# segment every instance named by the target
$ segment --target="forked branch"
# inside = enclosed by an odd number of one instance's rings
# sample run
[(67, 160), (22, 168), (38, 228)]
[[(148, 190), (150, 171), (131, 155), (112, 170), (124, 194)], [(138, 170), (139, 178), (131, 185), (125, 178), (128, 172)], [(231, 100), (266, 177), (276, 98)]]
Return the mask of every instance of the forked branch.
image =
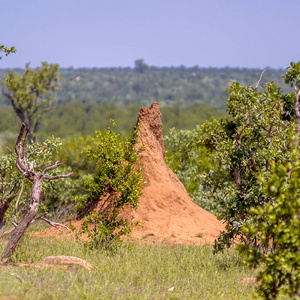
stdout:
[[(62, 227), (68, 229), (65, 225), (50, 221), (42, 216), (36, 218), (39, 208), (43, 184), (44, 179), (53, 180), (61, 178), (65, 178), (71, 176), (73, 173), (50, 176), (44, 175), (49, 171), (55, 169), (61, 165), (58, 160), (52, 165), (47, 167), (41, 172), (34, 170), (34, 161), (27, 162), (25, 155), (28, 150), (25, 148), (25, 144), (28, 132), (24, 123), (23, 122), (17, 140), (15, 148), (15, 155), (13, 155), (16, 159), (15, 163), (17, 168), (23, 176), (32, 182), (31, 193), (31, 197), (29, 202), (27, 211), (19, 224), (16, 215), (17, 211), (22, 193), (23, 193), (24, 186), (23, 183), (15, 206), (13, 226), (16, 226), (3, 234), (5, 235), (12, 232), (14, 233), (4, 250), (1, 257), (1, 263), (6, 263), (14, 251), (20, 239), (23, 235), (30, 224), (40, 219), (60, 230), (58, 227)], [(29, 155), (33, 155), (32, 151)]]

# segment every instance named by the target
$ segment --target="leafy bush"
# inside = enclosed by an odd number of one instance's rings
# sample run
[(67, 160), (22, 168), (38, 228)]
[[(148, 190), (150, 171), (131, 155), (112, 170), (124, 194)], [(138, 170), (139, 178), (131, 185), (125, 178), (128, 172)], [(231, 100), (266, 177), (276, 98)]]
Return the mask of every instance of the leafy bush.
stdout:
[(197, 191), (199, 182), (198, 177), (199, 172), (197, 164), (197, 160), (199, 157), (201, 152), (198, 148), (196, 144), (197, 140), (197, 134), (195, 130), (177, 130), (174, 128), (172, 128), (164, 139), (166, 150), (166, 162), (173, 171), (178, 177), (185, 186), (190, 195)]
[(264, 206), (271, 201), (270, 197), (262, 192), (260, 183), (257, 179), (257, 175), (268, 177), (271, 161), (278, 163), (285, 163), (289, 158), (290, 137), (296, 133), (296, 120), (284, 118), (285, 114), (284, 107), (286, 97), (274, 83), (267, 83), (261, 92), (258, 86), (250, 86), (242, 87), (238, 82), (233, 82), (227, 92), (229, 96), (227, 106), (230, 119), (218, 121), (212, 118), (201, 126), (199, 134), (202, 144), (213, 151), (213, 158), (217, 168), (202, 176), (202, 180), (206, 195), (214, 199), (219, 208), (219, 218), (226, 221), (226, 231), (221, 234), (215, 245), (216, 252), (231, 244), (237, 238), (242, 239), (246, 244), (257, 243), (241, 230), (242, 226), (249, 221), (249, 211), (250, 207)]
[(166, 150), (166, 155), (165, 159), (167, 164), (177, 176), (179, 180), (183, 183), (189, 195), (195, 203), (209, 211), (214, 212), (214, 208), (211, 202), (202, 195), (202, 188), (200, 181), (200, 174), (207, 173), (214, 168), (211, 151), (205, 147), (201, 146), (199, 142), (200, 138), (199, 134), (199, 130), (195, 129), (191, 130), (177, 130), (173, 127), (164, 139)]
[[(253, 207), (249, 211), (249, 221), (242, 228), (243, 233), (248, 236), (253, 240), (259, 241), (259, 248), (249, 244), (239, 245), (240, 254), (245, 257), (246, 261), (249, 265), (255, 266), (264, 261), (264, 266), (257, 278), (260, 284), (258, 291), (265, 299), (275, 299), (281, 294), (287, 295), (295, 298), (300, 296), (300, 259), (299, 255), (300, 247), (300, 220), (299, 216), (300, 206), (300, 182), (299, 178), (300, 172), (299, 152), (300, 122), (299, 102), (300, 90), (300, 62), (297, 63), (292, 63), (284, 77), (286, 83), (295, 88), (293, 111), (290, 110), (288, 119), (292, 122), (297, 122), (296, 133), (294, 140), (290, 142), (289, 146), (291, 154), (290, 159), (279, 164), (276, 158), (272, 159), (270, 163), (271, 167), (268, 176), (257, 175), (258, 181), (263, 187), (261, 191), (264, 196), (269, 199), (269, 202)], [(285, 99), (292, 99), (290, 95)]]
[[(272, 164), (270, 177), (268, 180), (260, 179), (264, 187), (263, 192), (266, 196), (273, 200), (264, 206), (259, 206), (250, 210), (250, 222), (243, 227), (243, 232), (252, 238), (260, 241), (260, 250), (250, 245), (239, 245), (240, 252), (250, 266), (255, 266), (264, 261), (264, 265), (257, 278), (260, 284), (258, 291), (265, 299), (276, 299), (280, 293), (295, 297), (300, 295), (300, 258), (299, 254), (300, 250), (300, 219), (299, 215), (300, 207), (300, 164), (298, 155), (295, 152), (291, 161), (283, 165), (276, 166), (274, 160)], [(261, 251), (262, 247), (269, 251)]]
[[(6, 221), (13, 221), (13, 213), (17, 214), (15, 217), (21, 218), (26, 211), (30, 198), (31, 182), (25, 179), (23, 175), (18, 170), (15, 165), (16, 159), (13, 155), (9, 154), (0, 156), (0, 177), (1, 175), (0, 186), (1, 193), (0, 214), (4, 211), (3, 218), (4, 216), (2, 232)], [(25, 149), (26, 161), (29, 164), (34, 166), (35, 171), (40, 172), (52, 163), (53, 163), (53, 156), (61, 146), (61, 141), (59, 138), (51, 137), (46, 140), (42, 143), (34, 143), (30, 145)], [(54, 185), (53, 181), (45, 180), (43, 183), (40, 210), (44, 212), (46, 208), (44, 204), (45, 197), (52, 190)], [(8, 197), (13, 195), (15, 195), (8, 207), (4, 210), (5, 204)], [(51, 170), (50, 175), (54, 176), (58, 174), (56, 170)], [(20, 193), (17, 208), (15, 205), (17, 198), (15, 197)], [(1, 235), (1, 225), (0, 227), (0, 237)], [(13, 211), (17, 209), (17, 211)]]
[(96, 136), (93, 141), (94, 147), (87, 147), (85, 150), (87, 157), (93, 161), (96, 167), (96, 170), (92, 177), (86, 179), (86, 195), (77, 198), (78, 203), (77, 208), (78, 212), (82, 215), (89, 208), (94, 208), (85, 218), (81, 233), (88, 233), (90, 247), (98, 247), (104, 244), (108, 241), (119, 241), (121, 236), (130, 232), (133, 224), (128, 220), (120, 215), (121, 211), (128, 205), (133, 209), (137, 209), (138, 200), (141, 194), (142, 176), (142, 168), (138, 168), (136, 164), (139, 161), (138, 154), (141, 148), (137, 148), (138, 129), (134, 130), (131, 139), (121, 139), (119, 134), (114, 133), (109, 127), (107, 131), (96, 131)]

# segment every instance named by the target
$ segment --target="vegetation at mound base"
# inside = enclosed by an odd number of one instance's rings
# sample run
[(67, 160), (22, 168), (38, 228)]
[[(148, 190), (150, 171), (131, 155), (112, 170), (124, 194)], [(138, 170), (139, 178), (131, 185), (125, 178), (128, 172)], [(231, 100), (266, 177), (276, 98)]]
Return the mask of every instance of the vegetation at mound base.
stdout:
[[(80, 243), (63, 238), (44, 238), (26, 235), (12, 259), (14, 263), (36, 262), (49, 255), (69, 255), (79, 257), (96, 266), (97, 270), (89, 271), (80, 268), (72, 270), (54, 269), (34, 269), (22, 268), (15, 265), (5, 268), (0, 266), (0, 300), (2, 295), (13, 295), (19, 299), (250, 299), (254, 289), (253, 285), (239, 284), (242, 279), (254, 276), (253, 271), (243, 266), (237, 252), (233, 248), (221, 254), (213, 255), (211, 246), (202, 247), (179, 245), (152, 245), (124, 244), (114, 253), (94, 249), (93, 251), (88, 250)], [(0, 244), (0, 253), (4, 246)]]

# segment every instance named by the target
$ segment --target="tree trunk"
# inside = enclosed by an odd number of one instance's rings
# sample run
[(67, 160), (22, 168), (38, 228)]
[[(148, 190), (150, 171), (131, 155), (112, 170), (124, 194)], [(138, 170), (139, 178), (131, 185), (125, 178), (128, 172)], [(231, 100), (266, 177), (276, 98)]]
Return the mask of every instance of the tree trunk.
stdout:
[(4, 231), (4, 226), (5, 228), (6, 221), (4, 217), (4, 215), (2, 216), (0, 216), (0, 237), (1, 235)]
[(295, 96), (294, 111), (296, 116), (297, 124), (297, 136), (295, 140), (295, 145), (297, 149), (299, 141), (300, 133), (300, 119), (299, 102), (299, 90), (295, 92)]
[(23, 235), (30, 224), (37, 214), (38, 213), (39, 205), (40, 198), (42, 189), (43, 177), (39, 175), (39, 178), (35, 178), (35, 179), (32, 186), (31, 200), (28, 211), (27, 212), (24, 216), (23, 218), (16, 228), (10, 240), (4, 250), (1, 257), (1, 262), (2, 264), (7, 262), (14, 251), (20, 239)]

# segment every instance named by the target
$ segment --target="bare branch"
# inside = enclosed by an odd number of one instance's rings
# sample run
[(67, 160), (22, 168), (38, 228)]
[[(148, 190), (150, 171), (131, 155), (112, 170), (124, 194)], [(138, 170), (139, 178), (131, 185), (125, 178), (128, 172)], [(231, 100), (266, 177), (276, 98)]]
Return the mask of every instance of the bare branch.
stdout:
[(26, 127), (25, 123), (22, 123), (19, 135), (18, 136), (17, 141), (15, 146), (16, 158), (16, 166), (21, 173), (24, 174), (28, 171), (26, 166), (23, 161), (24, 157), (24, 145), (26, 138), (27, 135), (25, 133), (25, 138), (23, 137), (25, 132), (26, 132)]
[(17, 216), (16, 218), (17, 213), (17, 209), (22, 195), (24, 188), (24, 182), (23, 180), (21, 187), (21, 189), (16, 202), (13, 216), (15, 221), (15, 223), (19, 223), (17, 221)]
[(10, 92), (6, 92), (3, 88), (1, 90), (3, 95), (9, 99), (11, 101), (12, 97), (13, 99), (13, 94), (10, 90)]
[(63, 164), (64, 163), (59, 163), (59, 161), (56, 161), (55, 164), (45, 168), (42, 172), (42, 174), (44, 174), (49, 171), (55, 169)]
[(66, 226), (62, 224), (55, 222), (49, 220), (41, 216), (42, 217), (40, 217), (35, 220), (38, 220), (39, 219), (44, 221), (50, 225), (54, 227), (58, 230), (62, 232), (64, 231), (62, 230), (57, 227), (62, 227), (68, 230), (69, 231), (71, 230)]
[(0, 230), (5, 224), (5, 214), (10, 205), (10, 204), (12, 201), (17, 195), (13, 195), (3, 200), (1, 205), (0, 206)]
[(1, 238), (13, 232), (15, 232), (13, 231), (17, 228), (15, 226), (13, 227), (0, 235), (0, 239)]
[(21, 282), (24, 282), (24, 280), (20, 277), (21, 276), (16, 273), (10, 273), (10, 275), (16, 278)]
[(73, 172), (66, 174), (62, 174), (54, 176), (46, 176), (46, 175), (42, 178), (50, 180), (55, 180), (61, 178), (66, 178), (71, 176), (72, 174), (73, 176)]
[(270, 68), (266, 68), (266, 69), (262, 71), (264, 72), (262, 72), (258, 81), (255, 87), (257, 89), (258, 89), (259, 85), (264, 73), (266, 72), (264, 71), (266, 71)]
[(104, 206), (107, 202), (112, 196), (114, 193), (114, 189), (103, 202), (101, 206), (98, 211), (98, 214), (102, 213), (102, 210)]
[(17, 168), (20, 172), (20, 173), (24, 175), (26, 172), (27, 171), (26, 168), (24, 169), (18, 164), (18, 160), (17, 159), (15, 164)]
[(243, 131), (247, 128), (249, 124), (243, 129), (242, 130), (240, 133), (237, 129), (234, 129), (237, 135), (237, 139), (236, 140), (238, 146), (238, 150), (242, 149), (240, 150), (242, 150), (244, 155), (249, 158), (249, 155), (246, 153), (241, 141), (241, 135)]
[(47, 148), (47, 146), (44, 146), (40, 147), (36, 149), (27, 155), (27, 159), (32, 155), (39, 151), (40, 150)]
[(23, 149), (20, 148), (23, 146), (22, 143), (24, 132), (26, 131), (26, 127), (25, 123), (22, 123), (21, 127), (17, 140), (15, 148), (17, 155), (22, 154), (19, 152)]
[(4, 203), (6, 204), (7, 202), (8, 206), (12, 200), (18, 195), (16, 194), (14, 195), (13, 195), (5, 199)]
[[(4, 205), (7, 200), (10, 196), (14, 190), (17, 184), (16, 181), (10, 191), (5, 195), (5, 190), (7, 185), (8, 185), (2, 176), (1, 175), (2, 187), (1, 191), (2, 195), (2, 205)], [(14, 195), (15, 198), (18, 195)]]
[(18, 158), (17, 157), (12, 151), (13, 150), (9, 150), (11, 149), (7, 147), (7, 149), (14, 158)]

